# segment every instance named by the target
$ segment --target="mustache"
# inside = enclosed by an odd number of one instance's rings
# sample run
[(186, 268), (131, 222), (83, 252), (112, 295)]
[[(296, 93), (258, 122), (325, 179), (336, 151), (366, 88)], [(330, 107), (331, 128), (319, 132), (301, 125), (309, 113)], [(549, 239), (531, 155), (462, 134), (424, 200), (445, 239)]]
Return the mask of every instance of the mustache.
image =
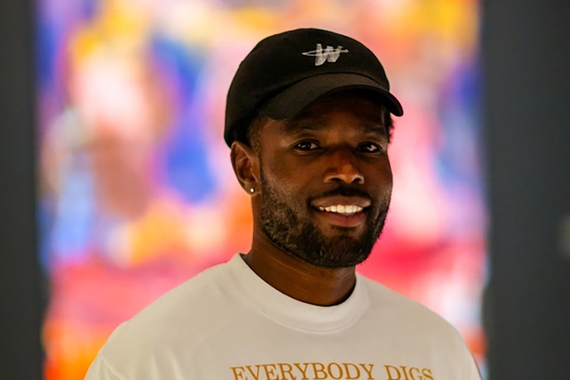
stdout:
[(321, 198), (335, 196), (358, 197), (365, 198), (373, 202), (374, 200), (370, 194), (363, 190), (349, 185), (343, 185), (341, 184), (334, 188), (326, 191), (317, 195), (313, 196), (308, 199), (309, 204), (315, 200)]

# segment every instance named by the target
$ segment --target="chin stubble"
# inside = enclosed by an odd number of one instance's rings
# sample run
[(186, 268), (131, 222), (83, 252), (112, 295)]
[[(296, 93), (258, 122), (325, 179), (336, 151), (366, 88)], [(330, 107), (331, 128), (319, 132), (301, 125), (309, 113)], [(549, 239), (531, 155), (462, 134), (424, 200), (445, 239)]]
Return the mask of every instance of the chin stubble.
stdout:
[[(377, 212), (378, 216), (372, 220), (368, 220), (365, 229), (359, 238), (349, 236), (350, 228), (337, 227), (339, 234), (334, 238), (325, 237), (314, 223), (310, 211), (309, 201), (303, 202), (299, 207), (299, 200), (294, 199), (291, 195), (272, 186), (262, 175), (261, 180), (262, 184), (260, 216), (262, 230), (274, 245), (288, 254), (315, 266), (331, 268), (352, 267), (366, 260), (370, 254), (383, 228), (390, 200), (384, 200), (377, 205), (374, 201), (369, 212), (382, 208)], [(344, 187), (334, 191), (328, 192), (328, 195), (340, 194), (345, 196), (351, 190)]]

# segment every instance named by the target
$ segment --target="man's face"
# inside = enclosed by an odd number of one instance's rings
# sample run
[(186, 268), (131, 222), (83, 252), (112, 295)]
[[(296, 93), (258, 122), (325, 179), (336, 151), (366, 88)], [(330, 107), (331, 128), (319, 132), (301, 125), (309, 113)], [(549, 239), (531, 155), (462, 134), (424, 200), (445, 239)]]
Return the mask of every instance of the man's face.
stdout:
[(310, 105), (297, 120), (286, 122), (271, 119), (262, 126), (259, 151), (261, 174), (261, 186), (258, 225), (266, 236), (280, 249), (311, 264), (322, 267), (350, 267), (362, 262), (367, 258), (382, 230), (389, 205), (392, 187), (392, 174), (387, 153), (388, 139), (382, 118), (381, 107), (359, 92), (350, 91), (338, 93), (318, 100)]

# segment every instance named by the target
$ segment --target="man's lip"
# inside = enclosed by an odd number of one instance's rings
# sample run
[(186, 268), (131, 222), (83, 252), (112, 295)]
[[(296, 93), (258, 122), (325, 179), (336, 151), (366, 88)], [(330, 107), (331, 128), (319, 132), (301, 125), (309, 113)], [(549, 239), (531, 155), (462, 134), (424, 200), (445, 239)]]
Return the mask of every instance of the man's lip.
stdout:
[(341, 205), (347, 206), (348, 205), (352, 205), (364, 208), (371, 206), (371, 202), (369, 199), (361, 197), (334, 196), (330, 197), (326, 197), (320, 198), (312, 202), (311, 206), (315, 208), (326, 207)]
[(363, 225), (366, 221), (366, 211), (360, 208), (360, 211), (347, 213), (341, 212), (328, 212), (324, 210), (321, 206), (316, 213), (317, 218), (326, 224), (339, 227), (352, 228), (356, 228)]

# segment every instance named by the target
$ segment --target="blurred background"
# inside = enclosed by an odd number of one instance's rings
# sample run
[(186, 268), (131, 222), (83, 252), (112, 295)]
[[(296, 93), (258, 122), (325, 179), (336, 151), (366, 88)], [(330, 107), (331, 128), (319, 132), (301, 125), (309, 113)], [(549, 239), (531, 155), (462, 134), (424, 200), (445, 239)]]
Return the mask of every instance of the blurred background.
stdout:
[(570, 357), (570, 178), (568, 118), (564, 100), (570, 99), (566, 62), (559, 53), (568, 52), (567, 25), (568, 6), (552, 0), (539, 7), (523, 1), (515, 8), (471, 0), (321, 0), (317, 1), (95, 0), (39, 0), (4, 4), (1, 18), (2, 129), (15, 143), (2, 142), (2, 256), (2, 334), (0, 350), (9, 366), (0, 365), (0, 378), (82, 379), (92, 359), (113, 329), (168, 290), (206, 268), (249, 249), (251, 229), (249, 198), (236, 183), (222, 135), (226, 91), (239, 63), (261, 38), (290, 28), (314, 26), (347, 34), (367, 44), (385, 65), (394, 95), (404, 104), (405, 116), (398, 119), (390, 152), (395, 181), (392, 205), (385, 229), (370, 258), (358, 271), (428, 306), (455, 325), (463, 335), (486, 377), (490, 379), (563, 378), (561, 357)]

